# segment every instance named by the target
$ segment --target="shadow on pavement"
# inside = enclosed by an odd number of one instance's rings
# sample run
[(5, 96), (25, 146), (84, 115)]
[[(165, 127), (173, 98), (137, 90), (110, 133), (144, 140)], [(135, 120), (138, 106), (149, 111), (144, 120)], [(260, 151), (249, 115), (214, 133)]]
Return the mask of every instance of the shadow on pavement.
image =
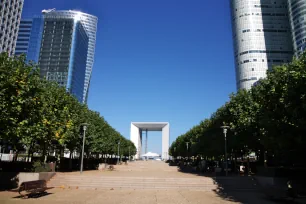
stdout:
[(0, 172), (0, 191), (4, 191), (16, 188), (18, 187), (18, 172)]
[(24, 195), (20, 195), (19, 192), (18, 188), (11, 190), (7, 191), (9, 192), (18, 193), (19, 195), (12, 198), (38, 198), (47, 196), (52, 194), (54, 193), (49, 193), (46, 191), (52, 189), (55, 187), (49, 187), (45, 189), (45, 192), (37, 193), (33, 193), (35, 192), (31, 193), (31, 192), (27, 193)]
[(188, 167), (184, 166), (183, 168), (178, 167), (178, 171), (183, 173), (206, 177), (212, 179), (213, 179), (215, 186), (216, 184), (216, 189), (212, 189), (218, 196), (224, 200), (228, 201), (241, 203), (246, 204), (252, 204), (287, 203), (295, 203), (297, 204), (306, 202), (300, 199), (293, 199), (286, 197), (279, 197), (276, 199), (271, 197), (266, 193), (267, 189), (263, 188), (257, 181), (253, 176), (242, 176), (235, 174), (230, 174), (227, 176), (220, 176), (213, 172), (204, 173), (200, 173), (196, 171), (192, 167)]
[(13, 197), (15, 199), (24, 199), (31, 198), (35, 199), (43, 197), (50, 195), (54, 194), (53, 193), (43, 192), (44, 193), (30, 194), (26, 196), (21, 196), (21, 195)]

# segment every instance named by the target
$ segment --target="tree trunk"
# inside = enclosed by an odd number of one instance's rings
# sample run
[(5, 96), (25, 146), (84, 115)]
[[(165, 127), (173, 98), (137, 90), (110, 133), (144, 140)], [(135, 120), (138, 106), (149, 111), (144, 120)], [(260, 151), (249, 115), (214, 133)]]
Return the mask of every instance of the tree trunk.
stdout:
[(237, 155), (235, 152), (234, 157), (234, 162), (235, 170), (236, 172), (238, 168), (238, 174), (240, 171), (238, 167), (237, 169)]
[(19, 151), (17, 150), (14, 156), (13, 161), (16, 162), (18, 157)]
[(30, 160), (30, 156), (32, 149), (32, 144), (28, 150), (28, 153), (26, 161), (27, 162), (31, 161)]
[(69, 170), (73, 171), (72, 170), (72, 155), (73, 151), (71, 150), (70, 149), (69, 163)]
[(47, 159), (48, 155), (47, 157), (48, 148), (46, 144), (45, 152), (44, 161), (45, 165), (47, 161)]
[(46, 143), (44, 142), (43, 146), (43, 150), (41, 158), (41, 161), (44, 161), (45, 160), (46, 150)]
[(268, 152), (264, 151), (264, 167), (267, 168), (267, 153)]
[(250, 159), (248, 155), (247, 160), (247, 166), (248, 170), (247, 175), (250, 175), (251, 171), (250, 166)]
[(59, 153), (57, 155), (57, 165), (60, 170), (62, 170), (61, 165), (61, 153), (62, 149), (60, 146), (59, 151)]
[(31, 151), (31, 156), (30, 154), (31, 161), (32, 163), (32, 159), (33, 157), (34, 151)]

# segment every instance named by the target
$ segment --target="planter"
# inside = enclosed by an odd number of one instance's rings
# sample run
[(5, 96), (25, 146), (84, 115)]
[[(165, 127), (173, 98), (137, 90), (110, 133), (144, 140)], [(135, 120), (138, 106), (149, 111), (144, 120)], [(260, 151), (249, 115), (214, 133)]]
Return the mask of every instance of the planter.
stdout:
[(49, 181), (56, 173), (54, 172), (49, 172), (33, 173), (26, 173), (20, 172), (22, 173), (19, 173), (17, 177), (18, 177), (18, 185), (19, 187), (21, 183), (24, 182), (28, 181), (41, 180)]

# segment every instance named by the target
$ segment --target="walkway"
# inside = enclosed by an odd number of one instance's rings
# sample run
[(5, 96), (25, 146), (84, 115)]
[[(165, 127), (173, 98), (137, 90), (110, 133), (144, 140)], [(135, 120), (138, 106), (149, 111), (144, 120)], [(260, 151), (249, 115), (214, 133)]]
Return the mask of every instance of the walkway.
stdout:
[[(53, 183), (57, 188), (49, 189), (47, 195), (38, 198), (22, 199), (18, 198), (18, 194), (13, 192), (0, 192), (0, 203), (27, 203), (31, 204), (42, 203), (47, 204), (80, 203), (94, 204), (92, 203), (116, 204), (198, 204), (202, 203), (209, 204), (242, 203), (259, 204), (257, 203), (265, 204), (273, 202), (265, 200), (262, 194), (252, 191), (235, 190), (227, 193), (223, 190), (213, 191), (214, 186), (203, 190), (203, 186), (197, 186), (202, 182), (196, 182), (204, 180), (208, 181), (213, 178), (204, 177), (192, 174), (186, 174), (177, 171), (177, 167), (170, 167), (165, 163), (158, 161), (144, 161), (142, 162), (133, 162), (128, 165), (122, 165), (115, 167), (115, 171), (86, 171), (80, 176), (79, 172), (67, 173), (60, 173), (48, 183), (49, 187)], [(73, 186), (73, 181), (66, 178), (68, 178), (78, 178), (78, 182), (82, 178), (86, 178), (77, 184), (81, 186)], [(99, 188), (100, 184), (108, 182), (116, 187)], [(158, 188), (143, 188), (151, 185), (152, 180), (159, 181), (154, 183)], [(134, 181), (132, 186), (126, 187), (125, 182), (131, 185), (129, 182), (136, 179), (141, 182)], [(59, 186), (55, 185), (60, 181), (65, 181)], [(174, 188), (177, 186), (187, 186), (187, 188)], [(119, 177), (124, 182), (115, 182)], [(82, 183), (85, 183), (90, 180), (87, 185), (82, 187)], [(181, 181), (185, 180), (185, 183), (174, 181), (177, 180)], [(178, 184), (174, 186), (172, 182), (177, 182)], [(191, 180), (196, 183), (190, 183)]]

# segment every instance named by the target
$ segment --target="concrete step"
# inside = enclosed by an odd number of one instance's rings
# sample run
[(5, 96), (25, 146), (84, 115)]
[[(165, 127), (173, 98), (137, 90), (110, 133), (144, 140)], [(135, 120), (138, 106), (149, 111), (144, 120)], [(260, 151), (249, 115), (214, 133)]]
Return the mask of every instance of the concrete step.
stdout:
[[(105, 181), (131, 181), (152, 182), (215, 182), (212, 180), (203, 180), (199, 179), (195, 180), (169, 180), (151, 179), (152, 180), (144, 179), (112, 179), (96, 178), (97, 179), (92, 178), (88, 179), (78, 178), (58, 178), (58, 180), (77, 180), (86, 181), (90, 180)], [(55, 177), (54, 179), (56, 179)]]
[(129, 184), (138, 185), (179, 185), (183, 186), (188, 185), (193, 186), (191, 185), (202, 186), (211, 186), (216, 184), (210, 183), (209, 184), (203, 183), (145, 183), (127, 182), (84, 182), (76, 181), (72, 182), (62, 181), (50, 181), (52, 182), (48, 182), (48, 184), (55, 184), (60, 183), (58, 184), (63, 184), (68, 183), (66, 184), (75, 183), (80, 183), (93, 184), (97, 185), (112, 184), (117, 185), (115, 184), (122, 185), (131, 185)]
[(131, 185), (116, 185), (108, 184), (102, 185), (88, 184), (84, 184), (78, 183), (80, 184), (51, 184), (47, 186), (87, 186), (102, 187), (106, 186), (115, 187), (113, 186), (120, 187), (125, 187), (129, 186), (138, 187), (166, 187), (183, 188), (204, 188), (211, 187), (209, 188), (214, 188), (217, 187), (212, 185), (210, 186), (200, 186), (196, 185), (192, 186), (188, 185), (184, 186), (172, 185)]
[(103, 183), (107, 182), (124, 183), (167, 183), (184, 184), (188, 183), (197, 184), (216, 184), (213, 182), (196, 182), (192, 181), (188, 182), (174, 182), (176, 181), (171, 182), (155, 181), (127, 181), (123, 180), (117, 181), (97, 180), (67, 180), (61, 179), (63, 180), (50, 180), (53, 181), (58, 181), (75, 182), (98, 182)]
[(163, 183), (112, 183), (108, 182), (104, 183), (94, 182), (74, 182), (56, 181), (51, 181), (53, 182), (48, 182), (48, 185), (63, 185), (78, 184), (95, 185), (131, 185), (137, 185), (158, 186), (217, 186), (214, 184), (191, 184), (187, 183), (185, 184), (181, 184)]
[(114, 177), (96, 176), (60, 176), (57, 175), (52, 178), (65, 179), (87, 179), (100, 179), (117, 180), (123, 179), (126, 180), (156, 180), (171, 181), (175, 181), (182, 180), (180, 181), (191, 180), (215, 180), (211, 178), (164, 178), (146, 177)]
[(170, 180), (152, 179), (118, 179), (100, 178), (92, 178), (88, 179), (78, 178), (58, 178), (56, 177), (51, 180), (56, 180), (73, 181), (92, 182), (141, 182), (139, 183), (147, 182), (166, 183), (214, 183), (214, 181), (212, 180), (203, 180), (199, 179), (195, 180), (178, 180), (180, 179), (174, 180)]
[(84, 176), (66, 176), (60, 175), (53, 178), (47, 183), (48, 187), (62, 187), (69, 188), (92, 189), (109, 189), (113, 188), (120, 189), (177, 189), (183, 189), (187, 190), (189, 189), (203, 191), (209, 191), (217, 188), (212, 179), (208, 178), (197, 179), (183, 178), (150, 178), (128, 177), (106, 177)]
[(147, 184), (143, 183), (144, 184), (136, 183), (94, 183), (74, 182), (51, 182), (47, 184), (50, 185), (59, 185), (57, 186), (64, 185), (88, 185), (103, 186), (107, 185), (120, 186), (131, 186), (129, 185), (138, 186), (187, 186), (194, 187), (192, 186), (201, 187), (217, 186), (213, 184), (163, 184), (149, 183)]
[(86, 186), (103, 187), (107, 186), (114, 187), (127, 187), (131, 186), (136, 187), (163, 187), (186, 188), (215, 188), (218, 186), (209, 185), (211, 186), (206, 185), (208, 186), (192, 185), (194, 186), (190, 185), (183, 186), (175, 185), (131, 185), (133, 184), (127, 185), (116, 185), (108, 184), (102, 185), (88, 184), (84, 184), (78, 183), (80, 184), (49, 184), (47, 185), (51, 187), (70, 186)]
[(101, 189), (109, 189), (113, 188), (122, 189), (181, 189), (198, 190), (208, 190), (210, 191), (216, 189), (216, 187), (201, 187), (179, 186), (131, 186), (111, 186), (113, 185), (105, 186), (101, 186), (83, 185), (69, 185), (65, 186), (49, 186), (52, 187), (56, 187), (73, 188), (71, 189), (78, 188), (84, 188)]
[(257, 186), (254, 184), (253, 180), (247, 177), (242, 179), (236, 178), (219, 178), (215, 179), (206, 177), (192, 178), (175, 178), (133, 177), (108, 177), (97, 175), (69, 175), (59, 174), (54, 177), (47, 183), (48, 187), (63, 187), (68, 188), (91, 189), (112, 189), (110, 188), (119, 189), (179, 189), (190, 190), (209, 191), (217, 189), (218, 187), (222, 187), (229, 190), (249, 190), (256, 189)]
[(156, 181), (131, 181), (119, 180), (115, 181), (107, 180), (72, 180), (62, 179), (60, 180), (50, 180), (53, 181), (57, 181), (74, 182), (85, 182), (90, 183), (88, 182), (103, 183), (108, 183), (106, 182), (115, 183), (165, 183), (182, 184), (216, 184), (213, 182), (201, 182), (197, 181), (181, 182), (177, 181), (179, 182), (174, 181), (170, 182)]
[(156, 188), (148, 187), (132, 187), (134, 186), (128, 187), (98, 187), (80, 186), (72, 186), (70, 187), (65, 187), (68, 189), (81, 189), (88, 190), (86, 189), (95, 190), (103, 190), (108, 189), (106, 190), (113, 189), (128, 189), (145, 190), (176, 190), (193, 191), (204, 191), (202, 192), (212, 191), (216, 189), (198, 188), (178, 188), (160, 187), (154, 187)]

